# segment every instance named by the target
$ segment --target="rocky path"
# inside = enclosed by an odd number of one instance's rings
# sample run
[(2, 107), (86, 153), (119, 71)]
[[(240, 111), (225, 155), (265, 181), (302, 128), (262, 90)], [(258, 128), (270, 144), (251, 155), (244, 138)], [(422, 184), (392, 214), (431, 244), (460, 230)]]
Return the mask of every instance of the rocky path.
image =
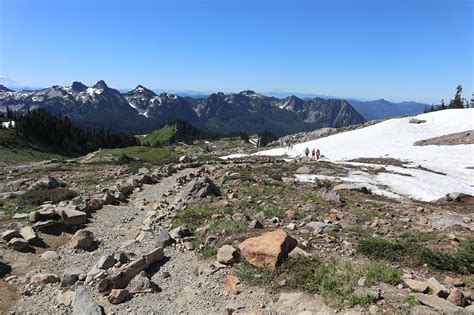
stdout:
[[(157, 284), (160, 289), (155, 293), (138, 293), (124, 303), (113, 305), (97, 290), (97, 282), (88, 282), (85, 276), (102, 256), (123, 251), (132, 259), (149, 252), (157, 247), (157, 235), (164, 229), (170, 230), (171, 213), (168, 204), (172, 204), (183, 187), (178, 180), (196, 172), (196, 169), (185, 169), (162, 179), (155, 185), (143, 185), (141, 190), (132, 194), (127, 206), (105, 206), (96, 212), (86, 228), (93, 233), (97, 243), (93, 251), (73, 250), (66, 244), (56, 249), (57, 257), (46, 261), (36, 259), (37, 264), (30, 266), (25, 275), (18, 277), (16, 285), (22, 292), (22, 297), (12, 310), (21, 313), (72, 313), (72, 307), (59, 305), (56, 299), (59, 291), (59, 284), (32, 285), (28, 284), (30, 276), (40, 273), (54, 273), (61, 276), (66, 268), (77, 268), (81, 270), (80, 280), (85, 280), (85, 286), (97, 303), (103, 307), (106, 313), (129, 314), (155, 313), (160, 314), (205, 314), (223, 314), (229, 303), (260, 310), (264, 310), (272, 304), (272, 297), (262, 289), (248, 290), (237, 296), (228, 294), (223, 283), (225, 277), (228, 271), (224, 265), (213, 266), (214, 260), (203, 260), (192, 250), (186, 250), (179, 243), (165, 248), (165, 259), (148, 269), (147, 274), (151, 281)], [(153, 220), (152, 224), (143, 224), (147, 216), (160, 216)], [(30, 252), (23, 255), (36, 255)], [(199, 275), (198, 269), (205, 272)]]

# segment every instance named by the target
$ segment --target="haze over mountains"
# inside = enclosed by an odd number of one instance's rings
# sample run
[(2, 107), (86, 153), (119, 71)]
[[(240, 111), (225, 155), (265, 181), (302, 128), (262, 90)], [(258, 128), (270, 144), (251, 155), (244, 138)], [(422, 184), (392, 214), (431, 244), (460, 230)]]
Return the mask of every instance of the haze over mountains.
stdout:
[(413, 102), (396, 104), (383, 100), (367, 102), (353, 100), (349, 102), (342, 99), (326, 99), (319, 97), (302, 99), (296, 96), (281, 98), (267, 96), (248, 90), (233, 94), (215, 93), (203, 97), (180, 96), (164, 92), (159, 94), (141, 85), (130, 91), (123, 93), (110, 87), (102, 80), (91, 86), (87, 86), (78, 81), (69, 86), (54, 86), (44, 89), (28, 91), (14, 91), (0, 85), (0, 111), (6, 111), (7, 107), (16, 112), (24, 112), (30, 109), (43, 108), (55, 114), (68, 117), (83, 127), (89, 129), (103, 128), (113, 131), (125, 131), (137, 133), (148, 132), (174, 120), (185, 120), (199, 127), (219, 133), (252, 132), (269, 131), (279, 135), (312, 130), (325, 127), (340, 127), (363, 123), (367, 120), (395, 116), (416, 114), (423, 111), (425, 105)]

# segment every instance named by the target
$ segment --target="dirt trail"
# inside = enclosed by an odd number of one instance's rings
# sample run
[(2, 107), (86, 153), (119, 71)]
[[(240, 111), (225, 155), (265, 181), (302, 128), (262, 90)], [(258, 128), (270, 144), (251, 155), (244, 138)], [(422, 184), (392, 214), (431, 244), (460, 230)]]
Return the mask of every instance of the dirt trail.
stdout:
[[(250, 307), (263, 309), (271, 304), (271, 296), (262, 289), (247, 291), (238, 296), (229, 296), (224, 287), (223, 281), (228, 271), (224, 268), (206, 276), (197, 274), (198, 267), (206, 262), (193, 251), (184, 251), (174, 245), (165, 249), (165, 261), (147, 271), (151, 279), (161, 288), (161, 292), (136, 295), (127, 302), (117, 305), (110, 304), (97, 290), (95, 286), (87, 286), (97, 303), (105, 308), (106, 313), (127, 314), (132, 312), (139, 313), (159, 312), (164, 313), (222, 314), (227, 304), (231, 302)], [(152, 231), (146, 232), (140, 242), (132, 240), (141, 233), (140, 227), (148, 212), (155, 210), (160, 203), (172, 204), (181, 188), (176, 179), (196, 171), (196, 169), (185, 169), (161, 180), (156, 184), (143, 186), (141, 191), (132, 194), (127, 206), (105, 206), (94, 214), (87, 229), (93, 232), (99, 244), (95, 251), (73, 251), (66, 245), (59, 247), (56, 251), (61, 259), (51, 262), (40, 261), (36, 256), (38, 264), (30, 267), (26, 274), (31, 275), (41, 272), (53, 272), (61, 275), (66, 267), (79, 267), (85, 275), (101, 256), (118, 251), (122, 247), (128, 252), (138, 256), (157, 247), (155, 237), (162, 228), (169, 229), (171, 218), (167, 217), (154, 225)], [(35, 289), (19, 300), (13, 309), (16, 312), (71, 313), (71, 308), (57, 305), (55, 298), (58, 292), (58, 284), (47, 284), (41, 289)], [(8, 251), (12, 255), (18, 255), (18, 252)], [(20, 288), (25, 286), (26, 282), (19, 285)], [(19, 260), (7, 256), (12, 261)], [(212, 258), (206, 264), (213, 263)]]

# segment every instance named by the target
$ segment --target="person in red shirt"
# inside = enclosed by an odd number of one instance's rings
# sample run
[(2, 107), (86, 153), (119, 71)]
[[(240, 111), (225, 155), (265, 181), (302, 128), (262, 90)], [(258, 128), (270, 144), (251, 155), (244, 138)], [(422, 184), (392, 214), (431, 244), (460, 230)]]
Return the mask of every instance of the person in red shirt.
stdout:
[(320, 151), (321, 150), (317, 149), (316, 154), (317, 160), (319, 160), (320, 156)]

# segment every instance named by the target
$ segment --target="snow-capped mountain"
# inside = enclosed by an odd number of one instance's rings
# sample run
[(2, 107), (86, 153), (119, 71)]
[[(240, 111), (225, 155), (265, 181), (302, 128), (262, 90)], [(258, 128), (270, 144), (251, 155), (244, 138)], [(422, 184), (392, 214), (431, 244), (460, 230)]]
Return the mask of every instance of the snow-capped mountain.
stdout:
[(109, 87), (101, 80), (91, 87), (74, 81), (71, 86), (54, 86), (44, 89), (32, 91), (13, 91), (0, 87), (0, 111), (5, 112), (7, 107), (16, 112), (22, 112), (40, 107), (58, 115), (67, 116), (82, 126), (88, 128), (103, 128), (116, 131), (147, 132), (168, 122), (180, 119), (217, 132), (230, 133), (242, 131), (251, 132), (270, 131), (280, 135), (324, 127), (336, 127), (364, 123), (363, 117), (344, 100), (326, 100), (319, 98), (308, 100), (303, 100), (293, 96), (283, 99), (265, 96), (249, 90), (233, 94), (215, 93), (206, 98), (182, 97), (167, 93), (157, 94), (141, 85), (125, 94)]

